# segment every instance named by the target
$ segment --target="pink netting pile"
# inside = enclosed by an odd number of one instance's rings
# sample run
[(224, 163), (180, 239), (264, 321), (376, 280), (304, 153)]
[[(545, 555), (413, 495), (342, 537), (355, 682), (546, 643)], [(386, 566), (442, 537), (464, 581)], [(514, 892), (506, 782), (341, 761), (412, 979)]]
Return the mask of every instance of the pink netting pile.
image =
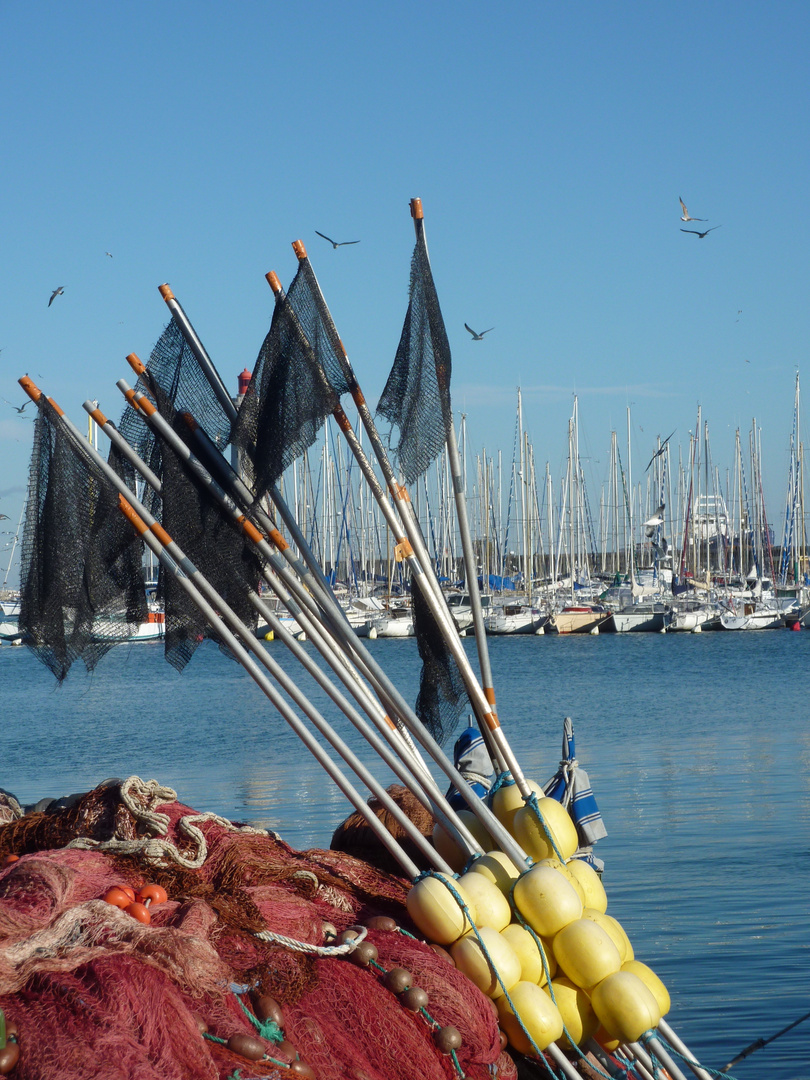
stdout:
[[(516, 1080), (513, 1060), (502, 1052), (492, 1004), (440, 954), (401, 930), (369, 929), (368, 938), (378, 949), (377, 963), (364, 968), (343, 957), (306, 954), (285, 942), (261, 940), (261, 930), (323, 948), (330, 933), (384, 914), (410, 930), (404, 902), (410, 883), (341, 851), (296, 852), (278, 838), (202, 817), (176, 802), (152, 803), (141, 789), (125, 807), (116, 788), (90, 792), (68, 810), (26, 816), (0, 827), (0, 1008), (19, 1030), (20, 1057), (12, 1075), (23, 1080), (88, 1080), (102, 1075), (109, 1080), (215, 1080), (314, 1076), (319, 1080), (494, 1080)], [(268, 995), (281, 1005), (284, 1043), (261, 1039), (268, 1058), (252, 1062), (224, 1045), (232, 1035), (262, 1035), (248, 1015), (260, 995)], [(113, 885), (139, 887), (148, 881), (163, 885), (170, 899), (152, 910), (147, 926), (102, 899)], [(425, 1013), (409, 1011), (384, 983), (384, 973), (394, 967), (406, 968), (429, 997)], [(434, 1044), (434, 1027), (455, 1026), (463, 1039), (455, 1059)], [(199, 868), (178, 865), (171, 850), (192, 863), (202, 837), (207, 850)], [(138, 797), (146, 811), (166, 816), (160, 829), (139, 814)], [(81, 837), (101, 845), (93, 850), (65, 847)], [(166, 849), (160, 859), (147, 843), (158, 834)], [(6, 855), (21, 856), (3, 866)]]

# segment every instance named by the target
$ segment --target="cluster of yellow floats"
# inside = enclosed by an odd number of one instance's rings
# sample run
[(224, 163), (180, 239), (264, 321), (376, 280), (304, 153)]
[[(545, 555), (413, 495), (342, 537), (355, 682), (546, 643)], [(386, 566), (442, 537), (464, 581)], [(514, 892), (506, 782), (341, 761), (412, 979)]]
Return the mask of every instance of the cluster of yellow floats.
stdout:
[[(506, 855), (496, 849), (473, 813), (463, 810), (460, 815), (487, 853), (456, 879), (437, 874), (422, 878), (411, 889), (406, 906), (414, 923), (431, 942), (448, 948), (457, 967), (496, 1003), (503, 1031), (516, 1050), (530, 1055), (560, 1040), (564, 1047), (570, 1040), (579, 1045), (594, 1037), (607, 1051), (636, 1040), (668, 1012), (671, 1000), (663, 983), (649, 967), (636, 960), (628, 936), (616, 919), (607, 914), (607, 897), (598, 874), (584, 860), (571, 858), (578, 846), (575, 826), (565, 809), (530, 782), (538, 797), (543, 824), (513, 785), (497, 789), (491, 809), (535, 863), (521, 874)], [(460, 872), (467, 861), (463, 852), (439, 825), (433, 841), (449, 865)], [(519, 915), (513, 919), (510, 896)]]

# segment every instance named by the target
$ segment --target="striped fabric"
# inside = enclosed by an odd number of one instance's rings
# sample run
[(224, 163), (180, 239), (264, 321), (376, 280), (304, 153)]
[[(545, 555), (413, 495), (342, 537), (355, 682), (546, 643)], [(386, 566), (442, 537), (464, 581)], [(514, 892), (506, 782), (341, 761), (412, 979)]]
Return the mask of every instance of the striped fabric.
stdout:
[[(454, 746), (453, 758), (455, 766), (478, 796), (483, 799), (488, 793), (491, 783), (491, 760), (482, 736), (478, 728), (471, 724), (461, 733)], [(467, 804), (462, 796), (455, 787), (451, 786), (448, 791), (446, 797), (451, 807), (456, 810), (465, 808)]]
[(566, 716), (564, 726), (562, 758), (558, 772), (543, 787), (546, 796), (554, 798), (567, 808), (577, 830), (581, 848), (589, 847), (607, 834), (587, 773), (580, 767), (575, 755), (575, 743), (572, 719)]

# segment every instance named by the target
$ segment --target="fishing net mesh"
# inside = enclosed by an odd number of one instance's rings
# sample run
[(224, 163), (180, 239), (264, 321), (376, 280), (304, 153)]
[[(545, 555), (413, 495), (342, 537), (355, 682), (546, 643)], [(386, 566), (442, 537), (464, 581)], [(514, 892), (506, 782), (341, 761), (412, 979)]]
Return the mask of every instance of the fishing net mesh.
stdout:
[[(294, 942), (323, 946), (326, 922), (339, 931), (382, 914), (409, 928), (405, 905), (409, 882), (342, 851), (296, 851), (275, 835), (244, 828), (211, 815), (197, 815), (150, 782), (130, 780), (88, 792), (69, 808), (35, 814), (0, 826), (0, 858), (13, 853), (21, 857), (0, 869), (0, 1009), (18, 1026), (21, 1057), (14, 1074), (22, 1080), (82, 1080), (100, 1075), (123, 1080), (290, 1076), (285, 1066), (297, 1052), (321, 1080), (437, 1080), (461, 1076), (451, 1058), (438, 1052), (432, 1037), (434, 1026), (454, 1025), (463, 1034), (458, 1066), (470, 1080), (515, 1080), (515, 1064), (499, 1051), (497, 1025), (491, 1004), (444, 956), (401, 930), (369, 929), (368, 936), (380, 952), (376, 965), (362, 969), (343, 957), (302, 953)], [(145, 925), (101, 899), (112, 885), (141, 886), (146, 881), (162, 884), (170, 899), (151, 909), (152, 923)], [(425, 1014), (409, 1012), (384, 985), (384, 972), (405, 966), (430, 997)], [(283, 1008), (281, 1045), (247, 1016), (259, 994), (270, 994)], [(224, 1045), (236, 1033), (260, 1038), (268, 1058), (250, 1063)], [(179, 864), (196, 845), (206, 856), (193, 868)], [(159, 833), (163, 847), (159, 856), (150, 845)], [(256, 934), (269, 931), (283, 940), (264, 940)]]
[(463, 713), (469, 710), (469, 704), (464, 684), (457, 664), (440, 629), (436, 618), (429, 606), (418, 580), (414, 576), (411, 591), (415, 633), (422, 665), (419, 690), (415, 705), (415, 711), (420, 720), (427, 728), (436, 741), (443, 742), (455, 729)]
[(325, 419), (337, 406), (343, 389), (340, 370), (327, 330), (314, 302), (310, 281), (302, 263), (286, 297), (277, 298), (270, 329), (262, 345), (233, 430), (233, 441), (243, 454), (243, 467), (258, 500), (278, 481), (285, 469), (313, 443)]
[[(67, 432), (51, 404), (43, 400), (36, 419), (22, 551), (20, 632), (34, 653), (62, 683), (74, 661), (80, 657), (89, 671), (115, 643), (127, 639), (147, 616), (139, 549), (132, 529), (117, 508), (117, 494), (113, 486), (90, 461), (78, 440)], [(109, 463), (125, 481), (132, 482), (131, 470), (112, 449)]]
[[(205, 578), (251, 630), (255, 630), (257, 615), (247, 596), (257, 588), (262, 567), (254, 551), (248, 550), (240, 529), (221, 511), (208, 486), (184, 462), (156, 436), (142, 416), (129, 406), (120, 421), (119, 430), (161, 481), (162, 489), (160, 496), (150, 489), (143, 502)], [(227, 443), (228, 422), (196, 360), (172, 319), (151, 353), (146, 373), (139, 377), (160, 414), (184, 443), (190, 443), (190, 429), (183, 416), (188, 412), (217, 446)], [(157, 596), (165, 604), (165, 657), (179, 672), (184, 668), (205, 636), (214, 634), (207, 620), (174, 575), (160, 568)]]
[(450, 401), (451, 353), (429, 261), (421, 220), (417, 220), (417, 238), (411, 265), (409, 302), (400, 341), (388, 380), (378, 402), (377, 413), (399, 429), (398, 461), (407, 483), (413, 483), (428, 467), (441, 451), (452, 419)]

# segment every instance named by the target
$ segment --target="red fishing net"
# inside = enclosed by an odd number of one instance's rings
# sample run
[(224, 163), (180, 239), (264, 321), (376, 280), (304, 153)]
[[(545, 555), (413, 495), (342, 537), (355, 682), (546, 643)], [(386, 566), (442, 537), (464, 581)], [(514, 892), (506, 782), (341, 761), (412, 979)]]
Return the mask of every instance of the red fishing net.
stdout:
[[(22, 1080), (84, 1080), (101, 1076), (114, 1080), (246, 1080), (314, 1075), (319, 1080), (516, 1080), (515, 1065), (499, 1048), (497, 1022), (490, 1002), (443, 956), (404, 931), (411, 929), (404, 904), (410, 882), (343, 851), (297, 852), (273, 834), (241, 828), (212, 815), (201, 815), (175, 801), (170, 790), (132, 778), (119, 786), (98, 788), (69, 808), (21, 817), (0, 827), (0, 1008), (19, 1031), (20, 1058), (12, 1074)], [(378, 916), (393, 917), (398, 929), (369, 928), (367, 938), (379, 950), (377, 959), (365, 968), (344, 956), (323, 953), (340, 931)], [(149, 925), (103, 899), (112, 886), (141, 887), (146, 881), (165, 887), (169, 900), (151, 908)], [(406, 968), (427, 997), (426, 1008), (411, 1012), (386, 985), (385, 973), (393, 968)], [(253, 1018), (259, 995), (271, 995), (283, 1010), (280, 1030)], [(437, 1028), (457, 1028), (463, 1040), (454, 1055), (440, 1051), (433, 1038)], [(252, 1060), (226, 1044), (237, 1035), (258, 1039), (259, 1060)], [(4, 856), (21, 856), (3, 866)]]

